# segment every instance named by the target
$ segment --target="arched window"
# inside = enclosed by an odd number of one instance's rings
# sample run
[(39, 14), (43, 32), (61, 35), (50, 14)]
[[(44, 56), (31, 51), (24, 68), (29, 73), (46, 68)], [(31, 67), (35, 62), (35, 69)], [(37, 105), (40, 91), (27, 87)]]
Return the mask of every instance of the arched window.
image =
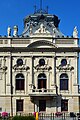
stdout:
[(68, 80), (68, 75), (65, 73), (64, 73), (60, 75), (60, 90), (68, 90), (68, 82), (69, 78)]
[(46, 81), (47, 79), (45, 74), (43, 73), (42, 73), (38, 75), (38, 89), (45, 88), (46, 90)]
[(38, 79), (46, 79), (46, 75), (44, 73), (40, 73), (38, 76)]
[(16, 75), (16, 90), (24, 90), (24, 78), (23, 74), (20, 73)]

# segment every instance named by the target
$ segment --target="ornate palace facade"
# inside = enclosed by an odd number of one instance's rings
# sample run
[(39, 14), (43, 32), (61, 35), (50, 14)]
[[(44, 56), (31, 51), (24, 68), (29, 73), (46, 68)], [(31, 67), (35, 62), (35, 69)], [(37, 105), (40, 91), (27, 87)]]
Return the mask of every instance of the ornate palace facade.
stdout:
[(19, 112), (26, 113), (37, 111), (50, 113), (57, 112), (79, 112), (79, 96), (78, 75), (78, 52), (76, 52), (74, 48), (78, 48), (78, 32), (76, 26), (73, 31), (73, 36), (69, 37), (64, 35), (59, 29), (59, 22), (60, 22), (59, 18), (55, 15), (48, 14), (47, 11), (39, 10), (34, 13), (34, 14), (27, 16), (24, 20), (24, 29), (23, 33), (19, 36), (18, 35), (18, 27), (14, 25), (14, 32), (12, 37), (11, 34), (11, 29), (9, 26), (7, 31), (8, 35), (7, 37), (0, 37), (0, 112), (5, 111), (9, 112), (12, 116)]

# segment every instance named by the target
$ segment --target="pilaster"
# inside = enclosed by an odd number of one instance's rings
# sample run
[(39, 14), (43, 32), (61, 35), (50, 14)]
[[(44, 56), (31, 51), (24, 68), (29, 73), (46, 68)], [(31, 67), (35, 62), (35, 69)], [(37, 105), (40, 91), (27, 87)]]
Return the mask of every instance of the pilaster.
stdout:
[(11, 94), (11, 90), (12, 92), (11, 88), (12, 80), (12, 71), (11, 58), (11, 53), (9, 53), (8, 60), (8, 68), (7, 81), (7, 85), (6, 94), (12, 95)]

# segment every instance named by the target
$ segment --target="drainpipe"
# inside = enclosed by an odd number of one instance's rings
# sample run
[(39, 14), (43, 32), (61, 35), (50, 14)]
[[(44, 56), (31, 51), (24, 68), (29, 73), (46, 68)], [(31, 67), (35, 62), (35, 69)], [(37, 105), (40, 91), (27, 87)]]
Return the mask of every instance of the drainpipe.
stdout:
[(56, 112), (58, 112), (58, 88), (56, 84), (56, 58), (57, 60), (56, 56), (56, 52), (55, 51), (54, 62), (54, 82), (56, 89), (56, 96), (57, 94), (56, 99)]
[(54, 82), (56, 89), (56, 94), (58, 94), (58, 92), (56, 82), (56, 61), (57, 57), (56, 59), (56, 54), (55, 52), (54, 63)]
[(10, 78), (11, 82), (10, 80), (11, 84), (11, 116), (13, 116), (13, 102), (12, 104), (13, 100), (12, 102), (13, 95), (13, 91), (12, 78), (12, 54), (10, 52)]

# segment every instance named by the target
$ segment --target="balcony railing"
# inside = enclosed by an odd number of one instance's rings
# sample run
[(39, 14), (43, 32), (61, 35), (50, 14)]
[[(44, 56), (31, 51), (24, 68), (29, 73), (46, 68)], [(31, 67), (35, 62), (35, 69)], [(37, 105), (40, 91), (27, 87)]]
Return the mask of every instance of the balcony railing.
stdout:
[(43, 88), (39, 89), (30, 89), (29, 95), (32, 96), (56, 96), (56, 88), (52, 89), (48, 89)]

